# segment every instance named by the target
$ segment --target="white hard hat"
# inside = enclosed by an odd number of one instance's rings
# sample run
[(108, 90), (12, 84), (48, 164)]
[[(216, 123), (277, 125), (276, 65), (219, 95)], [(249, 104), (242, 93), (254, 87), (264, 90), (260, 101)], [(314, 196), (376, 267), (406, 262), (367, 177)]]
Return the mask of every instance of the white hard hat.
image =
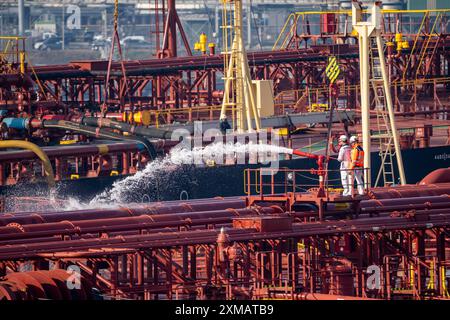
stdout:
[(355, 136), (351, 136), (350, 139), (350, 143), (353, 143), (358, 141), (358, 138)]
[(342, 135), (339, 137), (339, 141), (341, 141), (346, 142), (347, 140), (347, 136), (346, 135)]

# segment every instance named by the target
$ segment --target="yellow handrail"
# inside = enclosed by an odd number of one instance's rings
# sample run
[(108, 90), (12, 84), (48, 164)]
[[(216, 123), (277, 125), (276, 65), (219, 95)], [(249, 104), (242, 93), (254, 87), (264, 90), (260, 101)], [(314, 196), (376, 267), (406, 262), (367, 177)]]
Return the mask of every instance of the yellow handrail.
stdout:
[[(155, 118), (154, 123), (157, 127), (160, 125), (159, 116), (176, 115), (198, 112), (208, 112), (215, 111), (220, 112), (222, 106), (218, 105), (211, 106), (189, 107), (178, 108), (174, 109), (170, 108), (158, 110), (150, 110), (150, 114)], [(450, 83), (450, 77), (436, 77), (434, 78), (422, 78), (408, 80), (406, 81), (398, 80), (391, 83), (391, 87), (411, 85), (420, 85), (433, 83), (437, 84)], [(283, 102), (286, 96), (297, 93), (300, 97), (307, 89), (303, 88), (304, 89), (292, 89), (279, 92), (274, 100), (275, 102), (275, 106), (279, 108), (286, 105), (291, 106), (293, 102), (289, 98), (288, 102)], [(318, 86), (309, 89), (316, 92), (318, 93), (316, 94), (327, 93), (329, 89), (328, 86)], [(343, 84), (347, 90), (358, 90), (360, 86), (358, 85), (347, 85)], [(235, 107), (228, 107), (226, 111), (233, 111)]]
[(249, 192), (247, 186), (247, 177), (248, 171), (246, 170), (244, 170), (243, 175), (243, 181), (244, 193), (248, 195), (249, 195)]
[(3, 51), (3, 55), (4, 55), (8, 54), (8, 50), (11, 42), (12, 41), (8, 40)]
[[(381, 13), (387, 14), (408, 13), (439, 13), (450, 12), (450, 9), (439, 9), (407, 10), (385, 9), (381, 9)], [(353, 11), (349, 10), (337, 10), (335, 11), (314, 11), (294, 12), (294, 14), (299, 15), (312, 15), (333, 14), (346, 14), (351, 16)], [(370, 13), (370, 10), (364, 10), (361, 12), (366, 13)]]
[(1, 36), (0, 34), (0, 40), (25, 40), (26, 38), (27, 37), (19, 36)]
[[(291, 13), (286, 20), (285, 24), (283, 25), (282, 29), (279, 34), (272, 48), (272, 50), (275, 50), (277, 46), (278, 42), (288, 26), (288, 22), (290, 21), (291, 17), (295, 17), (295, 13)], [(294, 23), (291, 25), (293, 26), (296, 24)]]
[(419, 38), (420, 38), (420, 34), (427, 17), (430, 15), (427, 12), (423, 17), (421, 24), (417, 32), (417, 35), (414, 42), (413, 47), (409, 56), (403, 72), (403, 76), (402, 77), (404, 81), (406, 74), (408, 66), (411, 60), (415, 49)]
[(31, 151), (35, 153), (43, 163), (45, 173), (47, 178), (47, 182), (50, 188), (53, 188), (55, 185), (55, 181), (53, 169), (50, 161), (48, 157), (42, 149), (36, 145), (32, 143), (27, 141), (17, 140), (5, 140), (0, 142), (0, 148), (15, 148), (26, 149)]
[[(423, 79), (419, 78), (406, 81), (393, 81), (390, 86), (418, 85), (434, 83), (438, 84), (439, 83), (446, 83), (450, 82), (450, 77), (437, 77), (433, 78), (429, 78)], [(277, 100), (282, 99), (283, 95), (289, 94), (297, 92), (300, 93), (307, 89), (293, 89), (289, 90), (286, 90), (279, 93), (274, 102), (279, 105), (283, 103), (277, 103)], [(309, 88), (309, 90), (316, 90), (318, 94), (328, 92), (329, 88), (326, 86), (319, 86), (315, 87)], [(350, 90), (354, 90), (358, 89), (361, 85), (347, 85), (346, 88)]]
[(260, 187), (259, 182), (261, 178), (260, 173), (262, 171), (257, 172), (256, 170), (255, 173), (255, 192), (258, 194), (260, 194)]
[[(296, 12), (289, 14), (273, 46), (272, 50), (276, 50), (279, 42), (284, 33), (289, 26), (291, 19), (296, 18), (295, 23), (292, 24), (291, 29), (296, 25), (296, 21), (298, 20), (299, 16), (318, 15), (331, 14), (346, 15), (351, 16), (352, 14), (351, 10), (337, 10), (335, 11), (314, 11)], [(387, 10), (382, 9), (381, 12), (383, 14), (423, 14), (428, 15), (431, 13), (435, 13), (442, 14), (450, 12), (450, 9), (441, 9), (419, 10), (401, 10), (385, 9)], [(286, 39), (285, 39), (279, 49), (283, 49)], [(368, 13), (368, 10), (363, 10), (363, 13)]]
[(428, 36), (425, 46), (422, 47), (421, 54), (419, 62), (417, 66), (417, 67), (415, 76), (416, 80), (419, 72), (420, 66), (426, 54), (426, 52), (432, 36), (438, 20), (441, 16), (440, 12), (436, 17), (433, 25), (429, 35)]

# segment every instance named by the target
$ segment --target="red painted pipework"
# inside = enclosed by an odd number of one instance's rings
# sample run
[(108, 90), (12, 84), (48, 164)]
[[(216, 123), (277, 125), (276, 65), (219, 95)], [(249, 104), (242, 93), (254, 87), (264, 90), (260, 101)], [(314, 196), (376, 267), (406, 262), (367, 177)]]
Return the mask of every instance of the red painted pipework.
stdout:
[(304, 157), (312, 159), (316, 159), (318, 167), (317, 174), (319, 177), (319, 188), (320, 190), (324, 190), (324, 178), (325, 174), (324, 167), (325, 156), (321, 155), (318, 155), (311, 153), (304, 152), (300, 150), (293, 149), (293, 154), (298, 155), (296, 156)]
[[(372, 188), (373, 191), (380, 191), (392, 189), (394, 188), (398, 190), (417, 190), (418, 186), (415, 184), (409, 184), (407, 185), (398, 185), (394, 187), (390, 186), (384, 187), (380, 187)], [(445, 183), (440, 183), (424, 185), (420, 187), (422, 191), (422, 189), (426, 189), (445, 188), (450, 187), (450, 183), (447, 183), (443, 182)]]
[(10, 224), (0, 228), (0, 241), (5, 241), (15, 239), (44, 237), (79, 234), (125, 231), (126, 230), (138, 230), (154, 228), (173, 227), (184, 225), (188, 225), (211, 224), (231, 222), (232, 218), (238, 216), (249, 216), (263, 214), (275, 214), (284, 213), (280, 207), (272, 206), (274, 207), (256, 208), (230, 209), (212, 211), (194, 212), (187, 212), (175, 214), (148, 215), (144, 215), (129, 217), (74, 221), (63, 221), (51, 223), (33, 224), (28, 225)]
[(391, 188), (374, 188), (368, 192), (368, 196), (373, 199), (382, 199), (405, 198), (422, 197), (437, 196), (445, 194), (450, 194), (450, 184), (444, 183), (446, 184), (440, 184), (421, 186), (408, 186)]
[(427, 197), (403, 198), (386, 199), (382, 199), (378, 200), (379, 199), (364, 200), (360, 202), (360, 207), (368, 210), (372, 208), (376, 208), (393, 206), (406, 205), (411, 205), (411, 206), (423, 204), (429, 204), (431, 205), (439, 203), (448, 203), (450, 206), (450, 196), (444, 193), (443, 195)]
[(439, 183), (450, 183), (450, 167), (446, 168), (443, 168), (435, 170), (430, 173), (421, 180), (418, 184), (421, 185), (427, 185)]
[[(64, 148), (58, 147), (44, 147), (43, 149), (47, 155), (51, 159), (61, 157), (79, 156), (81, 154), (85, 156), (101, 154), (100, 144), (89, 144), (90, 145), (77, 145), (65, 146)], [(28, 160), (37, 159), (36, 155), (32, 152), (27, 150), (16, 150), (12, 151), (6, 151), (0, 153), (0, 161), (8, 161), (20, 159), (23, 160)], [(140, 150), (138, 143), (131, 142), (125, 143), (118, 142), (118, 143), (101, 144), (102, 145), (107, 147), (109, 153), (132, 152), (136, 152)]]
[[(40, 119), (45, 120), (65, 120), (66, 118), (66, 116), (64, 115), (56, 115), (48, 114), (50, 115), (45, 115)], [(37, 125), (37, 122), (34, 123)]]
[(112, 209), (91, 209), (72, 211), (48, 213), (43, 212), (33, 213), (9, 214), (5, 216), (0, 216), (0, 226), (4, 226), (13, 222), (21, 224), (29, 224), (55, 222), (67, 220), (73, 221), (82, 220), (92, 220), (104, 218), (113, 218), (135, 216), (146, 214), (164, 214), (202, 211), (221, 210), (229, 208), (241, 208), (245, 207), (245, 200), (237, 198), (233, 198), (228, 200), (218, 200), (210, 199), (210, 202), (198, 202), (192, 201), (182, 202), (176, 205), (165, 205), (161, 203), (141, 205), (134, 207), (120, 207)]
[[(123, 236), (110, 238), (84, 239), (42, 243), (34, 241), (33, 243), (0, 247), (0, 256), (1, 260), (35, 257), (42, 253), (51, 252), (57, 255), (60, 252), (66, 252), (68, 247), (72, 252), (90, 249), (101, 249), (95, 254), (102, 255), (108, 252), (108, 248), (119, 248), (135, 250), (139, 248), (152, 248), (182, 245), (215, 243), (218, 235), (218, 229), (183, 232), (177, 232)], [(225, 230), (232, 241), (242, 241), (296, 237), (305, 237), (313, 235), (332, 235), (338, 233), (376, 231), (375, 228), (379, 228), (379, 231), (399, 230), (419, 228), (426, 228), (430, 224), (436, 227), (447, 225), (450, 221), (449, 215), (438, 212), (433, 216), (430, 211), (428, 221), (419, 221), (402, 217), (396, 217), (364, 219), (358, 219), (351, 221), (333, 221), (314, 224), (295, 224), (292, 230), (269, 232), (259, 232), (254, 229), (231, 229)]]
[(348, 296), (338, 295), (327, 294), (313, 293), (304, 292), (300, 293), (289, 294), (279, 293), (275, 293), (271, 294), (271, 297), (280, 299), (297, 300), (378, 300), (376, 299), (367, 298), (361, 297)]
[[(30, 253), (35, 256), (39, 252), (63, 252), (68, 251), (68, 247), (72, 251), (91, 249), (98, 248), (103, 248), (107, 251), (109, 246), (120, 248), (126, 248), (130, 241), (135, 245), (142, 246), (147, 245), (148, 241), (165, 242), (169, 247), (174, 241), (181, 240), (204, 239), (211, 243), (215, 243), (218, 230), (198, 230), (200, 231), (178, 232), (174, 232), (125, 236), (119, 236), (111, 238), (81, 239), (64, 241), (58, 240), (45, 243), (41, 243), (34, 241), (32, 243), (17, 245), (4, 246), (0, 247), (0, 260), (6, 260), (13, 256), (17, 258), (29, 255)], [(237, 234), (246, 234), (250, 231), (248, 229), (234, 230), (227, 230), (228, 235)]]
[(46, 271), (45, 270), (26, 272), (17, 272), (6, 275), (0, 282), (0, 300), (35, 300), (40, 299), (63, 300), (82, 300), (91, 299), (92, 283), (82, 276), (80, 278), (80, 288), (70, 289), (66, 283), (72, 275), (65, 270), (57, 269), (56, 270)]
[[(122, 210), (126, 211), (127, 215), (122, 214), (119, 216), (128, 216), (134, 213), (129, 211), (143, 209), (149, 210), (146, 214), (176, 213), (180, 212), (207, 211), (215, 208), (219, 209), (234, 208), (241, 208), (245, 207), (245, 200), (241, 197), (236, 196), (234, 197), (221, 197), (201, 199), (185, 200), (184, 201), (176, 200), (159, 202), (145, 203), (130, 203), (127, 207), (119, 206), (112, 208), (97, 208), (68, 211), (60, 211), (26, 212), (5, 213), (2, 217), (22, 217), (32, 215), (43, 215), (47, 218), (52, 219), (54, 215), (63, 215), (72, 221), (71, 215), (83, 214), (86, 212), (89, 218), (107, 218), (109, 213)], [(100, 216), (95, 215), (96, 211), (102, 212)]]
[(446, 209), (450, 210), (450, 202), (433, 203), (425, 202), (427, 203), (419, 204), (411, 204), (397, 205), (393, 205), (377, 207), (370, 207), (362, 208), (362, 213), (368, 213), (385, 212), (404, 211), (430, 209)]

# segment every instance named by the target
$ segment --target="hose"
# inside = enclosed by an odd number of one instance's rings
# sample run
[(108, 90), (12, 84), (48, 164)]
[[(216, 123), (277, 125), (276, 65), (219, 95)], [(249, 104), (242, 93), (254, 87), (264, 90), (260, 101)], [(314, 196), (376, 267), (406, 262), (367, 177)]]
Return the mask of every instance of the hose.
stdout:
[(36, 145), (32, 143), (27, 141), (17, 140), (5, 140), (0, 142), (0, 148), (18, 148), (30, 150), (36, 154), (42, 162), (44, 167), (45, 174), (47, 178), (47, 182), (50, 188), (53, 188), (55, 185), (55, 181), (53, 169), (50, 161), (48, 157), (42, 149)]
[(94, 117), (83, 117), (78, 121), (85, 125), (92, 126), (100, 128), (103, 127), (107, 127), (112, 129), (116, 129), (123, 132), (127, 132), (138, 135), (152, 138), (165, 139), (171, 139), (172, 134), (172, 130), (165, 130), (140, 126), (132, 125), (125, 122), (121, 122), (106, 118)]
[(125, 136), (114, 133), (102, 128), (94, 127), (89, 126), (74, 122), (70, 121), (62, 120), (42, 120), (42, 127), (47, 128), (54, 128), (70, 130), (88, 135), (88, 136), (106, 138), (117, 140), (127, 140), (141, 143), (144, 145), (152, 159), (155, 159), (157, 155), (155, 148), (152, 143), (145, 138), (133, 135), (131, 136)]

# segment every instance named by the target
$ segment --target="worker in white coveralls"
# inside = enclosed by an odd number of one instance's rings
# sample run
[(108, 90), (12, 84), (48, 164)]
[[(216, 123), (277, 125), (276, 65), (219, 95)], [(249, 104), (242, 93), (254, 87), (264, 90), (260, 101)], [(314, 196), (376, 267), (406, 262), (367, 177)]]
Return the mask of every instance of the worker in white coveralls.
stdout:
[(353, 180), (350, 170), (351, 160), (351, 148), (348, 144), (347, 140), (347, 136), (341, 135), (338, 140), (338, 142), (340, 147), (338, 157), (337, 159), (340, 163), (340, 168), (341, 180), (343, 188), (342, 196), (351, 196), (351, 187)]

